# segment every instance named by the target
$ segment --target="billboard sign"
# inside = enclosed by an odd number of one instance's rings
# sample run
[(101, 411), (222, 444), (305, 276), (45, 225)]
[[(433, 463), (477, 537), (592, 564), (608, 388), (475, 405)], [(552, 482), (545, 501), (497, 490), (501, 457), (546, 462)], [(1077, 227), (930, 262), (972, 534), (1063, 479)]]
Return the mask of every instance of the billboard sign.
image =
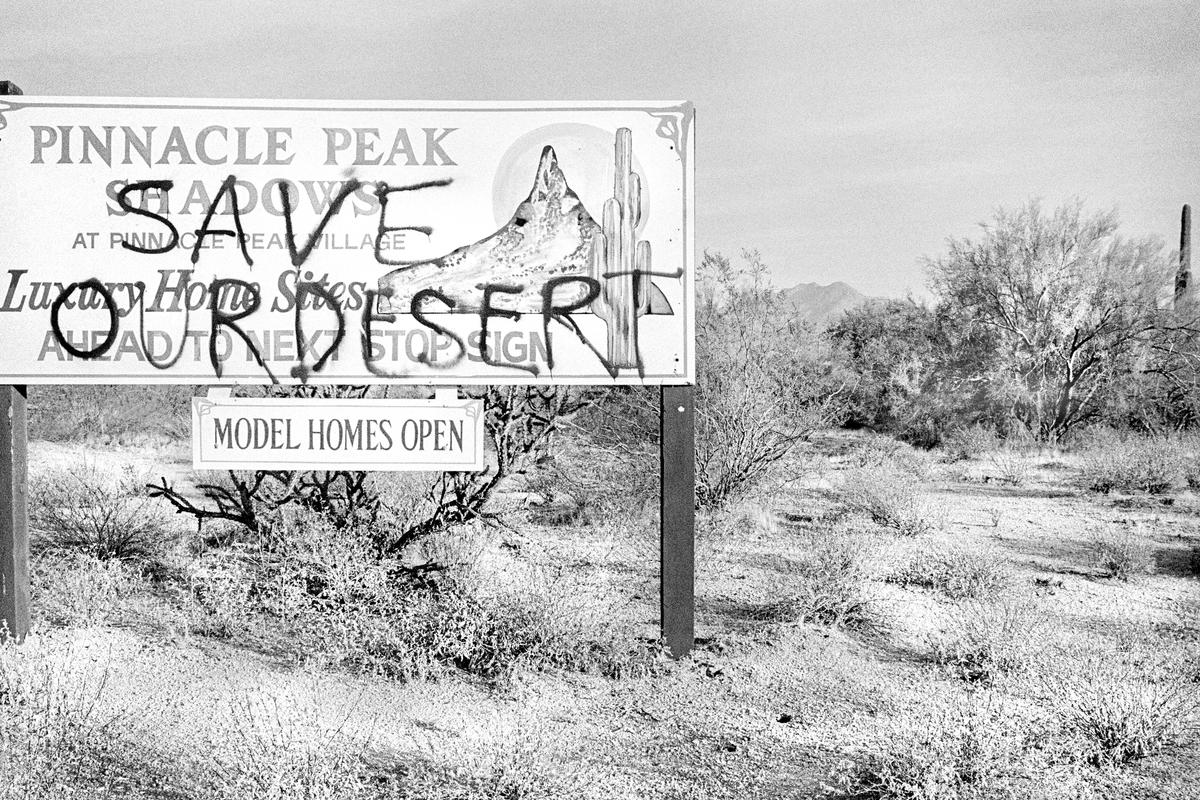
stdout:
[(694, 381), (693, 112), (689, 103), (428, 103), (67, 98), (12, 96), (0, 98), (0, 383), (36, 383), (577, 383), (687, 384)]

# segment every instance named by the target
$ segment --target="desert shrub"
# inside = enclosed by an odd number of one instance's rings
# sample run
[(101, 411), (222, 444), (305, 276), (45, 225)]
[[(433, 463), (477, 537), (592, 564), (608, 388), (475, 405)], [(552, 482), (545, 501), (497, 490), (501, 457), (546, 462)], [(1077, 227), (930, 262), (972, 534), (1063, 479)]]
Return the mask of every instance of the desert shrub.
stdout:
[(234, 551), (214, 550), (191, 560), (185, 568), (186, 600), (185, 610), (189, 616), (189, 628), (192, 632), (217, 638), (228, 639), (237, 636), (246, 636), (258, 627), (254, 618), (256, 587), (256, 576), (252, 559), (245, 554)]
[(1033, 600), (1009, 597), (993, 601), (975, 600), (961, 605), (951, 618), (949, 628), (933, 642), (935, 656), (939, 662), (949, 667), (968, 681), (993, 680), (1001, 676), (1020, 672), (1028, 668), (1045, 648), (1046, 622), (1041, 609)]
[[(1082, 783), (1070, 771), (1054, 765), (1052, 755), (1044, 747), (1046, 733), (1043, 721), (1009, 705), (997, 694), (972, 692), (960, 697), (927, 701), (904, 718), (891, 720), (833, 768), (824, 796), (868, 800), (1007, 800), (1052, 796), (1075, 800), (1084, 796)], [(1062, 790), (1062, 794), (1046, 794), (1044, 790)]]
[(811, 534), (804, 557), (791, 563), (789, 573), (772, 591), (776, 598), (762, 608), (762, 617), (780, 621), (807, 622), (834, 626), (852, 626), (868, 622), (873, 618), (872, 609), (875, 599), (870, 591), (873, 548), (867, 537), (836, 526)]
[(1140, 491), (1152, 494), (1160, 494), (1171, 490), (1183, 479), (1187, 457), (1177, 438), (1169, 435), (1151, 436), (1119, 435), (1110, 431), (1102, 431), (1094, 434), (1083, 446), (1081, 457), (1081, 472), (1086, 485), (1094, 491), (1106, 493), (1113, 490)]
[(867, 515), (877, 524), (905, 536), (918, 536), (944, 527), (944, 508), (926, 498), (918, 481), (911, 476), (891, 468), (864, 468), (848, 470), (836, 495), (849, 511)]
[(921, 391), (939, 362), (939, 342), (934, 316), (927, 307), (909, 300), (868, 300), (847, 311), (829, 326), (829, 333), (839, 360), (846, 365), (850, 378), (846, 406), (845, 422), (851, 426), (897, 433), (909, 429), (921, 414)]
[(1193, 433), (1181, 436), (1179, 440), (1182, 453), (1182, 477), (1188, 488), (1195, 490), (1200, 488), (1200, 435)]
[(1008, 579), (1008, 573), (997, 558), (973, 553), (959, 547), (946, 547), (938, 548), (928, 546), (916, 548), (904, 563), (887, 575), (886, 580), (905, 586), (918, 586), (935, 591), (951, 599), (977, 599), (991, 597), (1004, 587)]
[(1093, 530), (1089, 536), (1088, 553), (1091, 564), (1102, 572), (1106, 577), (1127, 581), (1145, 575), (1152, 574), (1157, 570), (1152, 546), (1142, 536), (1139, 526), (1135, 525), (1109, 525)]
[(888, 437), (876, 436), (867, 439), (850, 453), (849, 462), (859, 468), (878, 469), (885, 469), (909, 475), (920, 481), (928, 480), (933, 472), (933, 460), (927, 452), (919, 450), (908, 444)]
[(779, 293), (769, 286), (766, 267), (755, 252), (745, 252), (746, 267), (738, 268), (720, 254), (706, 253), (701, 268), (700, 298), (697, 307), (696, 459), (697, 503), (717, 507), (753, 488), (814, 431), (840, 415), (841, 384), (831, 378), (834, 364), (826, 339), (786, 312)]
[(1019, 486), (1025, 483), (1033, 468), (1026, 451), (1018, 445), (1006, 443), (1002, 446), (994, 449), (988, 453), (987, 458), (992, 474), (998, 482), (1013, 486)]
[(1123, 763), (1146, 757), (1164, 748), (1186, 733), (1195, 730), (1200, 717), (1200, 687), (1193, 665), (1156, 653), (1136, 649), (1118, 654), (1093, 644), (1081, 652), (1058, 652), (1036, 676), (1047, 706), (1059, 720), (1067, 733), (1075, 737), (1078, 756), (1092, 764)]
[(166, 515), (161, 506), (142, 491), (144, 477), (131, 467), (117, 472), (104, 470), (92, 462), (72, 466), (34, 474), (30, 481), (30, 516), (35, 532), (32, 542), (37, 550), (75, 551), (104, 559), (150, 558), (160, 553), (166, 541)]
[(365, 755), (371, 742), (357, 740), (345, 731), (346, 719), (323, 720), (317, 708), (305, 698), (259, 694), (231, 698), (229, 720), (204, 755), (188, 765), (195, 795), (206, 800), (237, 800), (241, 798), (261, 798), (265, 800), (290, 800), (295, 797), (310, 800), (366, 800), (400, 797), (401, 778), (371, 763)]
[[(549, 498), (554, 507), (567, 506), (568, 517), (572, 501), (580, 507), (588, 519), (600, 517), (657, 504), (659, 483), (659, 424), (660, 402), (657, 389), (647, 387), (624, 386), (602, 389), (593, 401), (563, 423), (564, 435), (558, 438), (551, 454), (539, 462), (537, 471), (529, 471), (527, 488)], [(558, 494), (564, 495), (562, 504), (554, 501)]]
[(138, 564), (117, 559), (102, 559), (93, 554), (67, 551), (37, 554), (30, 562), (32, 591), (37, 599), (36, 608), (39, 616), (56, 625), (83, 626), (101, 624), (120, 614), (127, 601), (149, 590), (149, 582)]
[[(179, 512), (193, 517), (201, 523), (211, 520), (235, 523), (258, 535), (260, 544), (270, 550), (279, 538), (275, 530), (285, 525), (290, 514), (311, 512), (323, 517), (336, 527), (370, 532), (380, 555), (397, 556), (425, 536), (487, 516), (486, 506), (501, 482), (530, 468), (547, 457), (553, 436), (563, 419), (591, 401), (588, 396), (564, 387), (542, 386), (494, 386), (463, 390), (467, 395), (484, 400), (486, 434), (491, 446), (484, 469), (477, 472), (434, 472), (420, 500), (393, 507), (385, 503), (376, 481), (365, 471), (278, 471), (230, 472), (223, 478), (196, 486), (204, 500), (199, 504), (164, 479), (147, 487), (152, 497), (164, 499)], [(366, 397), (370, 386), (325, 386), (288, 389), (290, 395), (350, 398)]]
[(90, 385), (86, 386), (30, 386), (29, 399), (29, 432), (31, 438), (55, 441), (82, 441), (93, 440), (125, 442), (143, 440), (148, 436), (182, 439), (189, 435), (191, 399), (195, 392), (195, 386), (177, 386), (127, 385), (123, 386)]
[[(520, 670), (564, 670), (618, 677), (636, 673), (648, 666), (648, 651), (640, 652), (631, 641), (624, 639), (606, 615), (606, 609), (587, 608), (556, 590), (530, 585), (500, 592), (486, 592), (461, 579), (444, 583), (436, 590), (422, 589), (409, 594), (388, 613), (375, 615), (341, 614), (332, 621), (334, 634), (344, 636), (343, 663), (405, 680), (435, 678), (450, 667), (503, 684)], [(344, 634), (356, 635), (357, 641), (345, 641)]]
[(942, 441), (940, 448), (944, 459), (950, 462), (956, 462), (977, 458), (991, 452), (1000, 446), (1000, 440), (994, 429), (978, 424), (965, 427), (956, 427), (947, 432)]
[(284, 650), (308, 662), (386, 675), (404, 680), (435, 678), (455, 668), (502, 683), (518, 670), (562, 669), (615, 676), (635, 672), (648, 663), (648, 652), (624, 636), (603, 604), (587, 603), (553, 582), (531, 579), (506, 589), (494, 589), (475, 564), (462, 564), (436, 577), (416, 578), (404, 562), (378, 555), (370, 531), (339, 530), (312, 518), (295, 525), (273, 553), (217, 551), (198, 558), (188, 572), (194, 631), (215, 636), (233, 636)]
[(18, 800), (55, 800), (72, 797), (108, 797), (107, 788), (120, 784), (131, 790), (149, 783), (128, 769), (136, 751), (121, 733), (129, 722), (103, 708), (101, 702), (108, 676), (106, 670), (93, 668), (96, 655), (80, 651), (66, 643), (33, 636), (20, 646), (0, 644), (0, 798)]

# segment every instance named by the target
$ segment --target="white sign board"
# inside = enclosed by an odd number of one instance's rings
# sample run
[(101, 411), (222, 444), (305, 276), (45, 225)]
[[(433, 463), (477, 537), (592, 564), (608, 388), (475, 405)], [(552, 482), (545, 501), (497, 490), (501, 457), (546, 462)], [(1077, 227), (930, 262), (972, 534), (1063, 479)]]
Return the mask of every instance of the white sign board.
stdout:
[(198, 470), (233, 469), (423, 471), (478, 471), (484, 468), (484, 416), (482, 400), (423, 400), (194, 397), (193, 402), (193, 467)]
[(407, 103), (14, 97), (0, 97), (0, 383), (626, 383), (687, 384), (694, 380), (693, 113), (690, 103)]

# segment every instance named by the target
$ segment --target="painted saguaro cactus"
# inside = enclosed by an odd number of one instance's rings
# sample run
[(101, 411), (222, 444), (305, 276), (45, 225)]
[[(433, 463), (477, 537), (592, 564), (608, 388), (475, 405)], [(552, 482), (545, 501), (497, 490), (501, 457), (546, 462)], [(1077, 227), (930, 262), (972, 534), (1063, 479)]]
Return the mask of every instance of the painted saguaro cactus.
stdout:
[(608, 357), (612, 368), (636, 368), (639, 364), (637, 333), (637, 318), (650, 311), (650, 295), (651, 247), (648, 241), (638, 241), (636, 230), (642, 219), (641, 178), (632, 168), (632, 133), (627, 127), (617, 130), (614, 147), (615, 172), (613, 197), (606, 200), (603, 210), (602, 232), (593, 239), (591, 257), (592, 276), (600, 283), (600, 294), (591, 306), (593, 312), (607, 322)]

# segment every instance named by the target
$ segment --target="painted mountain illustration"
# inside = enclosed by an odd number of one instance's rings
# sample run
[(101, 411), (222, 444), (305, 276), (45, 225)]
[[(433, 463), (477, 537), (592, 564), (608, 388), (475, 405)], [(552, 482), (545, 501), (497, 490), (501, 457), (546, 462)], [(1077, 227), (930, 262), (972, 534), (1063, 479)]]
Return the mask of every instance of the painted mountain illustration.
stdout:
[[(596, 273), (595, 253), (604, 251), (605, 236), (601, 225), (591, 216), (568, 183), (552, 146), (543, 147), (530, 195), (519, 204), (509, 222), (490, 236), (432, 260), (399, 268), (383, 276), (379, 282), (380, 291), (391, 289), (390, 302), (380, 299), (381, 311), (408, 312), (412, 296), (423, 289), (434, 288), (456, 301), (455, 312), (476, 312), (481, 305), (485, 285), (498, 284), (523, 287), (519, 294), (494, 294), (492, 305), (525, 313), (542, 313), (542, 289), (548, 279), (570, 275), (596, 277), (603, 285), (609, 280)], [(557, 289), (554, 296), (557, 305), (567, 305), (583, 300), (588, 289), (582, 284), (570, 284)], [(671, 313), (670, 304), (647, 277), (643, 291), (649, 295), (650, 305), (643, 313)]]

